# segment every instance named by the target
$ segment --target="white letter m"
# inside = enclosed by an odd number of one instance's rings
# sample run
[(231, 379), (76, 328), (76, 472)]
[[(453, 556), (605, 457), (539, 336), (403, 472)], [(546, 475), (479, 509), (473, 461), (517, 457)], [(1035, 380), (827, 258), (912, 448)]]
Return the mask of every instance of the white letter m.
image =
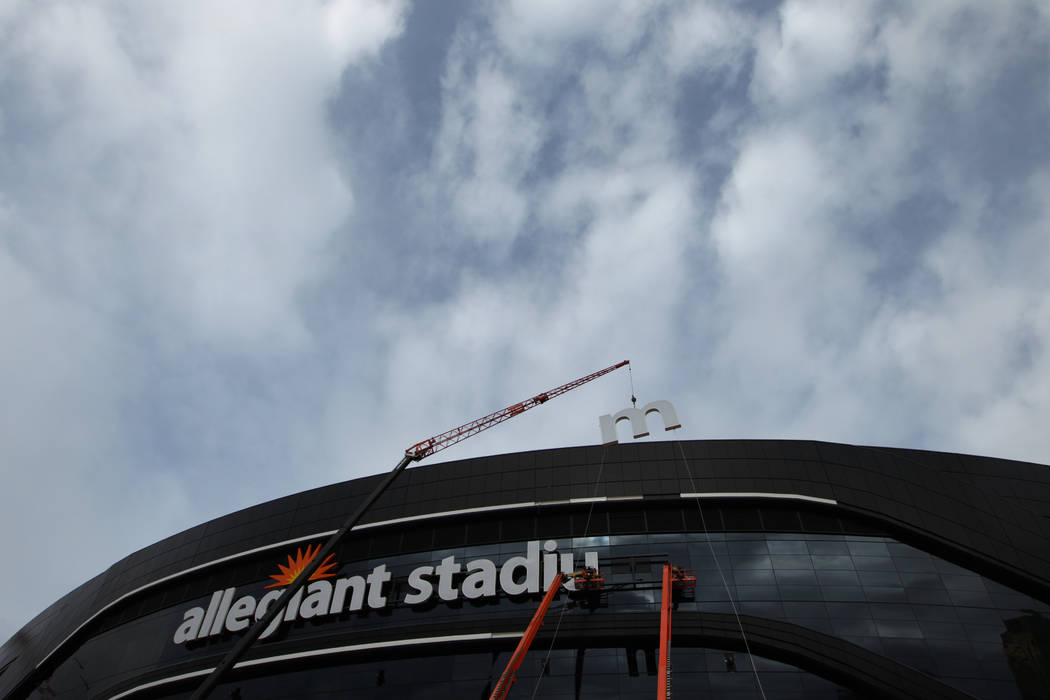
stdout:
[(647, 404), (640, 409), (629, 407), (611, 415), (607, 414), (599, 417), (599, 422), (603, 445), (618, 444), (616, 424), (624, 420), (629, 420), (634, 438), (640, 438), (649, 435), (649, 431), (646, 417), (649, 413), (656, 412), (660, 414), (665, 426), (665, 432), (681, 427), (675, 407), (667, 400), (656, 400)]

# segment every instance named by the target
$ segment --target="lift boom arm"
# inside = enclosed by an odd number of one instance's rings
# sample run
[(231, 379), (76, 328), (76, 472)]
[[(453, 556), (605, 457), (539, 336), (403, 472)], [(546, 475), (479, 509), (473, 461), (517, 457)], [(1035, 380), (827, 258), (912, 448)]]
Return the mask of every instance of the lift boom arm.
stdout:
[(524, 412), (547, 401), (628, 364), (630, 360), (626, 360), (520, 402), (415, 444), (406, 450), (406, 455), (414, 461), (420, 460)]
[(536, 635), (543, 623), (544, 618), (563, 580), (563, 574), (559, 572), (554, 577), (540, 605), (518, 644), (489, 699), (490, 700), (505, 700), (511, 688), (516, 681), (516, 675)]

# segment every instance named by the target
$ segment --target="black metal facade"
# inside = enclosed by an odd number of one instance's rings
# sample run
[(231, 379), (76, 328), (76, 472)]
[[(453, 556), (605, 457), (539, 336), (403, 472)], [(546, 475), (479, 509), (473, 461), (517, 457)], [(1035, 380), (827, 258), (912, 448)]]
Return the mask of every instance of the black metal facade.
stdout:
[[(647, 681), (623, 655), (653, 647), (659, 624), (641, 570), (651, 561), (676, 559), (703, 568), (709, 548), (716, 566), (675, 614), (675, 643), (684, 650), (717, 649), (716, 661), (747, 653), (828, 680), (855, 697), (1050, 697), (1050, 671), (1040, 676), (1039, 665), (1050, 658), (1050, 472), (1046, 466), (964, 455), (804, 441), (672, 441), (534, 451), (408, 469), (376, 505), (365, 521), (388, 524), (359, 530), (339, 551), (338, 561), (359, 572), (389, 559), (397, 590), (408, 567), (456, 552), (469, 556), (509, 557), (522, 542), (553, 540), (565, 550), (598, 548), (637, 589), (575, 604), (559, 623), (554, 657), (576, 658), (562, 686), (552, 679), (545, 697), (632, 697)], [(321, 541), (371, 489), (379, 476), (336, 484), (264, 503), (192, 528), (130, 555), (51, 606), (0, 648), (0, 693), (5, 697), (181, 697), (200, 679), (169, 680), (216, 664), (235, 634), (179, 646), (168, 639), (184, 609), (229, 586), (261, 591), (276, 563), (298, 546)], [(444, 659), (435, 668), (454, 668), (453, 660), (506, 652), (530, 617), (535, 595), (512, 600), (399, 607), (292, 630), (254, 648), (248, 658), (290, 658), (241, 672), (245, 699), (270, 675), (333, 675), (333, 658), (355, 666), (379, 697), (408, 697), (384, 659), (411, 674), (416, 658)], [(483, 694), (486, 685), (464, 671), (463, 678), (436, 676), (423, 698)], [(448, 637), (465, 629), (496, 634), (496, 639), (467, 638), (440, 646), (375, 646), (389, 641)], [(156, 652), (113, 651), (113, 645), (136, 647), (135, 638), (164, 637)], [(374, 646), (306, 659), (302, 652), (357, 645)], [(585, 663), (611, 669), (603, 679), (582, 673)], [(721, 680), (710, 673), (697, 681), (710, 694)], [(676, 673), (689, 674), (693, 655), (676, 662)], [(971, 661), (952, 669), (952, 648)], [(724, 696), (749, 698), (739, 687)], [(548, 628), (536, 643), (556, 638)]]

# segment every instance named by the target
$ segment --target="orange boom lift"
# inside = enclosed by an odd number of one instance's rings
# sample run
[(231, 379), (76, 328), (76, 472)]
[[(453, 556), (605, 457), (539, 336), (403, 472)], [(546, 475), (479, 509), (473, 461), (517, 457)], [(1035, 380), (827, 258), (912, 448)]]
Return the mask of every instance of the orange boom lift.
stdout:
[(661, 603), (661, 616), (657, 700), (666, 700), (671, 699), (671, 667), (669, 659), (671, 634), (671, 617), (673, 588), (696, 588), (696, 574), (690, 570), (684, 570), (670, 564), (664, 564), (663, 569)]
[(543, 625), (543, 620), (563, 580), (563, 573), (558, 573), (554, 578), (543, 599), (521, 639), (491, 695), (489, 700), (505, 700), (512, 686), (516, 681), (516, 674), (523, 661), (528, 650), (539, 629)]

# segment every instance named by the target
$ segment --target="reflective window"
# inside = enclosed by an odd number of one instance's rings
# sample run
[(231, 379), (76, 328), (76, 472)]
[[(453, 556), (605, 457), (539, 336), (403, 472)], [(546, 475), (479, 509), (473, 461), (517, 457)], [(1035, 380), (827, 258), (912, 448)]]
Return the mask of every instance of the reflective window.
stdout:
[[(1042, 680), (1033, 648), (1049, 659), (1050, 615), (1049, 606), (944, 560), (882, 535), (735, 531), (710, 533), (592, 534), (580, 523), (575, 537), (551, 535), (560, 553), (573, 555), (574, 566), (582, 566), (584, 552), (596, 552), (606, 585), (599, 595), (558, 598), (556, 614), (587, 616), (657, 610), (662, 563), (694, 570), (698, 581), (693, 594), (678, 594), (678, 615), (733, 611), (785, 621), (841, 638), (926, 673), (975, 696), (1021, 698), (1019, 689)], [(484, 557), (499, 566), (511, 557), (523, 557), (533, 533), (576, 527), (577, 513), (549, 527), (521, 514), (500, 520), (494, 538), (466, 546), (468, 529), (463, 523), (399, 534), (401, 546), (429, 542), (429, 550), (373, 555), (395, 538), (375, 538), (365, 549), (357, 545), (339, 551), (339, 577), (368, 576), (378, 565), (386, 565), (394, 579), (382, 589), (389, 603), (379, 610), (368, 609), (287, 623), (266, 643), (297, 642), (311, 638), (346, 640), (353, 633), (446, 623), (471, 632), (485, 630), (485, 620), (504, 618), (528, 619), (540, 595), (496, 596), (443, 602), (435, 595), (423, 605), (405, 605), (409, 574), (420, 566), (436, 566), (450, 556), (460, 565)], [(223, 652), (237, 641), (232, 632), (178, 645), (171, 640), (188, 608), (208, 606), (214, 592), (233, 587), (238, 595), (262, 596), (283, 556), (272, 553), (157, 591), (113, 612), (53, 675), (48, 686), (61, 696), (100, 692), (146, 673)], [(480, 697), (498, 663), (491, 654), (465, 654), (437, 662), (418, 659), (386, 663), (356, 663), (344, 675), (319, 675), (315, 698), (352, 688), (367, 697)], [(543, 676), (543, 697), (574, 696), (578, 679), (586, 680), (584, 696), (632, 697), (652, 691), (651, 650), (584, 650), (557, 650)], [(736, 671), (726, 671), (723, 652), (675, 648), (675, 688), (696, 688), (698, 693), (744, 692), (753, 675), (743, 671), (739, 653), (735, 657)], [(763, 660), (776, 697), (838, 697), (840, 689), (804, 672)], [(609, 515), (608, 528), (666, 528), (681, 511), (670, 510), (653, 519), (641, 511)], [(722, 509), (718, 521), (765, 522), (764, 510)], [(281, 675), (281, 684), (253, 686), (252, 699), (301, 683), (304, 672)], [(405, 687), (406, 678), (429, 686), (433, 694)], [(463, 570), (449, 580), (457, 588), (465, 583)], [(527, 533), (518, 539), (498, 541), (508, 533)]]

